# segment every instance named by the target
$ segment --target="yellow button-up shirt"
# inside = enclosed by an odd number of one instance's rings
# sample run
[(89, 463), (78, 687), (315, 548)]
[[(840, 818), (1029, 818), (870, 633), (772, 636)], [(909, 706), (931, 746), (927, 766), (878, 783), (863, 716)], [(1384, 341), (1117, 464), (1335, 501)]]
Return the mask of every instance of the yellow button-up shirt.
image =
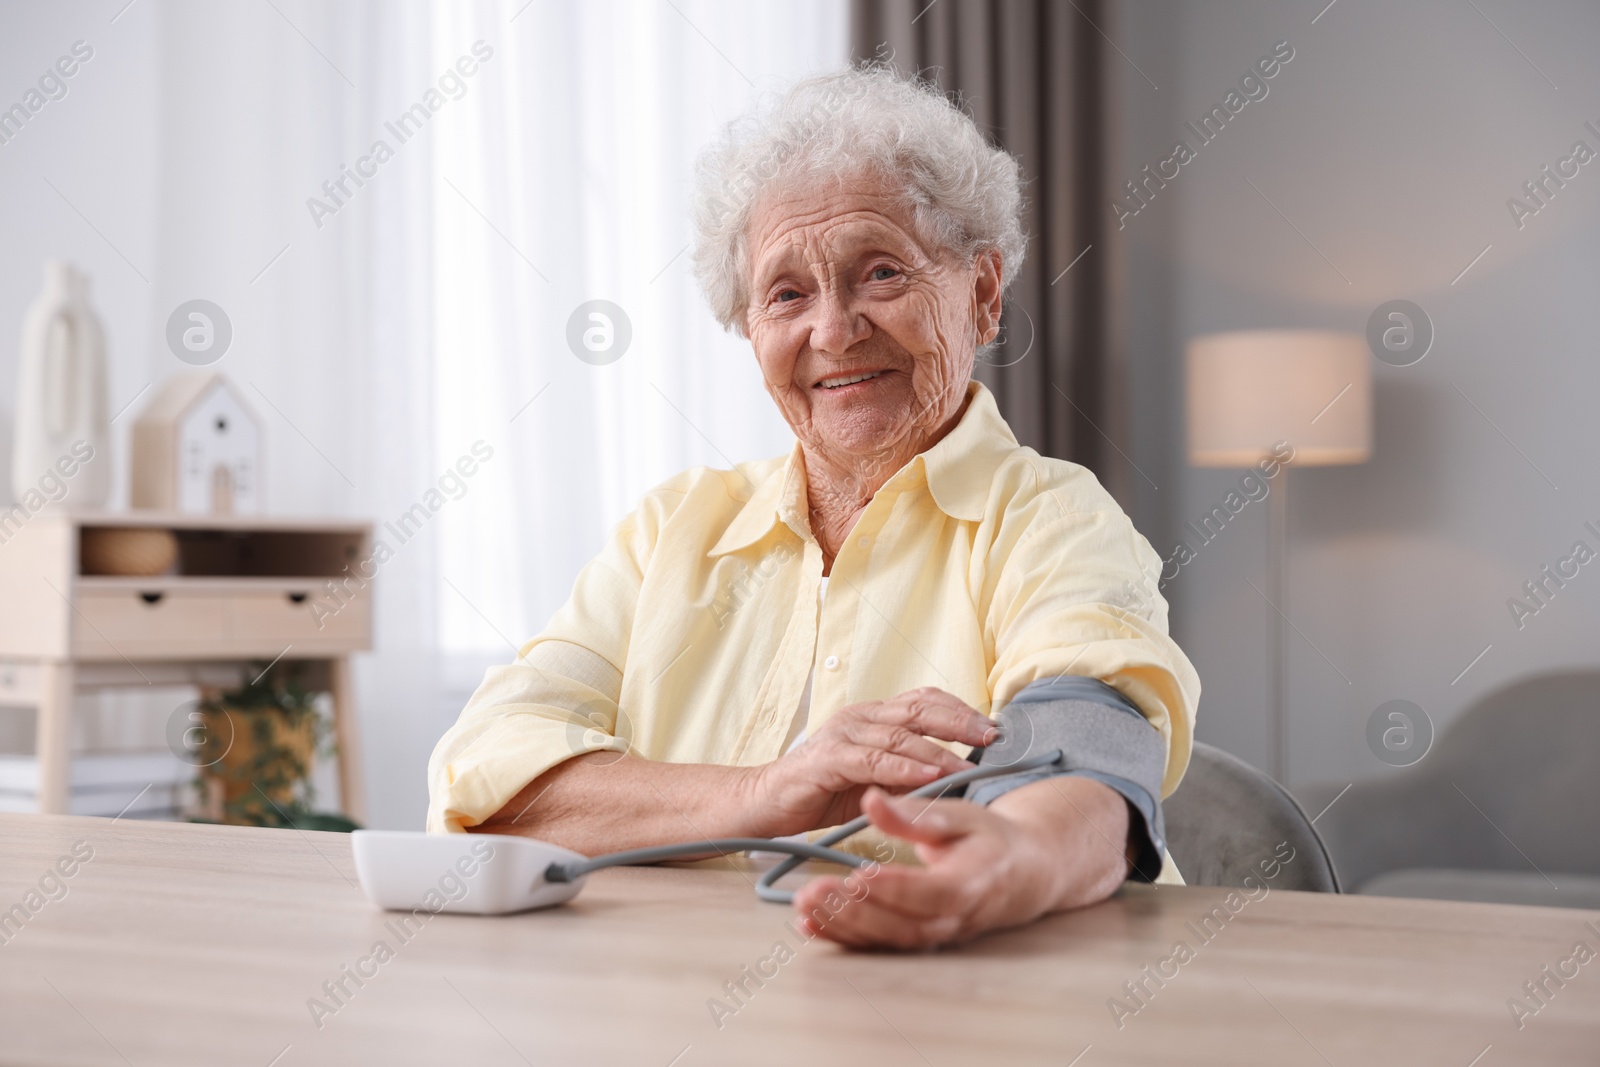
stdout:
[(613, 749), (660, 761), (755, 766), (778, 758), (809, 677), (814, 677), (806, 729), (812, 734), (840, 708), (931, 685), (991, 715), (1033, 680), (1071, 673), (1100, 679), (1130, 698), (1167, 743), (1164, 795), (1176, 788), (1188, 761), (1200, 684), (1192, 665), (1168, 635), (1166, 605), (1156, 588), (1160, 559), (1088, 469), (1020, 447), (986, 388), (974, 381), (967, 410), (951, 433), (892, 475), (867, 506), (834, 561), (826, 598), (818, 607), (823, 555), (810, 529), (802, 451), (725, 470), (692, 468), (651, 491), (580, 574), (569, 600), (511, 664), (493, 668), (430, 759), (429, 831), (458, 831), (488, 819), (534, 778), (576, 754)]

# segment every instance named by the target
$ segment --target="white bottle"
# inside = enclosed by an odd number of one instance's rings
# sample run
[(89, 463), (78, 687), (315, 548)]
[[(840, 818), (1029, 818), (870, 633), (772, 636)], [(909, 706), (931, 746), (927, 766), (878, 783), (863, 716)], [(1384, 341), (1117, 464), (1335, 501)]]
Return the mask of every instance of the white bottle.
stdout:
[(103, 506), (110, 492), (110, 467), (105, 345), (101, 324), (88, 304), (88, 278), (64, 261), (50, 261), (45, 266), (43, 291), (30, 307), (22, 328), (12, 475), (14, 498), (37, 510), (30, 502), (57, 503), (77, 509)]

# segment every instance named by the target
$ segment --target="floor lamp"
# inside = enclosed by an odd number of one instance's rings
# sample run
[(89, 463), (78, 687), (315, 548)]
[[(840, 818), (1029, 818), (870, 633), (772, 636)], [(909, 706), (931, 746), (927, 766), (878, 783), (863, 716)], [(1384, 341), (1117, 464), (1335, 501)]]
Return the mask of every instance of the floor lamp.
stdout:
[(1288, 500), (1289, 467), (1355, 464), (1367, 461), (1371, 446), (1371, 355), (1360, 335), (1310, 330), (1251, 330), (1208, 335), (1191, 339), (1187, 351), (1188, 458), (1195, 467), (1251, 468), (1270, 455), (1280, 441), (1293, 447), (1293, 458), (1269, 484), (1266, 596), (1269, 600), (1271, 683), (1269, 723), (1272, 776), (1286, 783), (1289, 757), (1287, 728), (1289, 611), (1287, 602)]

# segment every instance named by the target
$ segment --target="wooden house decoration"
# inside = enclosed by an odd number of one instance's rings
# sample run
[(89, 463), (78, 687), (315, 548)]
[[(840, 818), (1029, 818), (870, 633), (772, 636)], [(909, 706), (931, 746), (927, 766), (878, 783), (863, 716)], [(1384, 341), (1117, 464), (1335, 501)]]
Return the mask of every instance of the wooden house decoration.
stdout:
[(226, 514), (261, 513), (264, 504), (261, 482), (265, 429), (233, 384), (214, 371), (177, 375), (166, 382), (135, 423), (132, 433), (131, 506), (191, 513)]

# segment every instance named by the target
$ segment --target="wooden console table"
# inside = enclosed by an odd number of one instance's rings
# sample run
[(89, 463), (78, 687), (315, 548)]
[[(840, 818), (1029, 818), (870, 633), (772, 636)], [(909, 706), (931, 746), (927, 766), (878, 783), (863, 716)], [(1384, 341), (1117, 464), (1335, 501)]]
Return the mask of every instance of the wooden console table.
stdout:
[[(351, 692), (349, 655), (371, 647), (370, 585), (345, 577), (370, 556), (371, 524), (139, 511), (123, 513), (46, 511), (16, 521), (16, 511), (0, 517), (0, 647), (0, 704), (37, 707), (38, 810), (59, 814), (68, 811), (72, 701), (77, 689), (161, 684), (236, 685), (250, 661), (310, 661), (318, 676), (311, 681), (331, 692), (342, 809), (360, 822), (365, 817), (356, 715)], [(110, 577), (84, 573), (81, 558), (82, 530), (93, 527), (170, 529), (178, 541), (176, 573), (154, 577)], [(325, 592), (325, 582), (344, 581), (341, 601)]]

